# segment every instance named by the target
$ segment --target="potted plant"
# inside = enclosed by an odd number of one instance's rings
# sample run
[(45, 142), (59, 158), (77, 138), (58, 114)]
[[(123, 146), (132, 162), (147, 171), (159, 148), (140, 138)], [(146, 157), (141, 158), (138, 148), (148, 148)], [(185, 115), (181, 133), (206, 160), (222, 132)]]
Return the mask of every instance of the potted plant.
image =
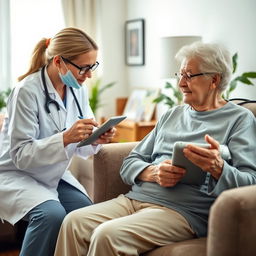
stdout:
[(6, 106), (7, 99), (11, 91), (11, 89), (6, 89), (8, 90), (2, 91), (0, 93), (0, 129), (1, 131), (3, 121), (4, 119), (4, 113), (2, 113), (3, 110)]
[[(244, 84), (249, 85), (254, 85), (254, 83), (249, 79), (255, 79), (256, 77), (256, 72), (245, 72), (240, 75), (232, 79), (228, 87), (224, 93), (223, 94), (223, 98), (227, 99), (227, 101), (230, 97), (231, 92), (235, 90), (237, 86), (238, 81)], [(236, 52), (232, 57), (232, 61), (233, 67), (232, 74), (234, 74), (235, 73), (237, 68), (237, 63), (238, 55)]]
[(165, 94), (161, 92), (158, 97), (153, 100), (154, 103), (158, 103), (163, 102), (164, 104), (169, 106), (170, 108), (176, 105), (177, 105), (181, 104), (182, 100), (183, 99), (182, 94), (178, 87), (174, 86), (169, 82), (166, 82), (165, 87), (165, 89), (171, 89), (173, 93), (173, 96), (168, 96)]
[(111, 87), (116, 83), (114, 82), (112, 82), (107, 84), (103, 86), (101, 86), (101, 79), (97, 79), (91, 86), (90, 89), (89, 98), (90, 106), (94, 114), (96, 114), (97, 109), (101, 107), (103, 104), (100, 103), (100, 97), (103, 92), (107, 89)]
[(7, 99), (11, 91), (11, 89), (6, 89), (8, 90), (1, 91), (0, 94), (0, 114), (2, 110), (3, 109), (7, 106), (6, 105)]

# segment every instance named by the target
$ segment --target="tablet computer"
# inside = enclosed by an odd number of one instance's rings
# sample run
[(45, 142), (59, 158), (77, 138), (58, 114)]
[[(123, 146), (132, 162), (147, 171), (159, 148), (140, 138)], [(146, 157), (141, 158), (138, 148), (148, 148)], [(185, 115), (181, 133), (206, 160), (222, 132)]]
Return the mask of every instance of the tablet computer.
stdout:
[(127, 117), (125, 116), (115, 116), (110, 118), (93, 132), (89, 137), (82, 141), (78, 143), (77, 147), (80, 147), (92, 144), (94, 142), (103, 134), (106, 132), (112, 127), (116, 125), (122, 121)]
[[(209, 148), (210, 144), (205, 143), (183, 142), (179, 141), (174, 144), (174, 145), (172, 161), (172, 164), (179, 167), (186, 169), (186, 173), (184, 177), (180, 181), (181, 183), (197, 185), (202, 185), (205, 181), (206, 176), (207, 172), (203, 171), (201, 168), (194, 164), (188, 159), (184, 156), (183, 151), (184, 147), (189, 144), (192, 144), (201, 147), (205, 148)], [(225, 145), (220, 145), (220, 151), (221, 155), (224, 160), (230, 160), (231, 156), (228, 147)]]
[(175, 142), (173, 150), (172, 165), (174, 165), (186, 169), (186, 173), (184, 177), (180, 180), (181, 183), (197, 185), (201, 185), (205, 182), (206, 174), (202, 169), (194, 164), (184, 156), (183, 151), (184, 147), (189, 144), (191, 144), (202, 147), (207, 148), (211, 146), (208, 144), (188, 142), (182, 142), (178, 141), (180, 142)]

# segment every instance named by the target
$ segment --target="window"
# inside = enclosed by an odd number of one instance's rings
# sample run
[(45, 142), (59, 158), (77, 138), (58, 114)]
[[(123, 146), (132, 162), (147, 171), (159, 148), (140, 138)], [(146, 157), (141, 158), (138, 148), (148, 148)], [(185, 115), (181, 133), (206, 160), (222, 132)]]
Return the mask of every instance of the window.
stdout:
[(11, 73), (12, 87), (14, 86), (18, 76), (22, 75), (27, 71), (32, 51), (39, 40), (45, 37), (48, 38), (53, 36), (65, 26), (64, 21), (61, 0), (11, 0), (10, 10), (11, 16), (11, 64)]
[(10, 79), (10, 47), (9, 49), (10, 43), (10, 7), (9, 0), (1, 0), (0, 3), (0, 55), (0, 86), (1, 90), (4, 90), (10, 87), (11, 82)]

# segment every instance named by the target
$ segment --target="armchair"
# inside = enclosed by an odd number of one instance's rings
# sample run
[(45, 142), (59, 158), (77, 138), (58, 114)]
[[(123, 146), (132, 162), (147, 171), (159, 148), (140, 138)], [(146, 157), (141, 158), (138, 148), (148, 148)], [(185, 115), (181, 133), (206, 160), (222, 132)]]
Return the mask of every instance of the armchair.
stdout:
[[(256, 185), (232, 189), (221, 194), (212, 207), (210, 213), (208, 232), (208, 238), (199, 238), (171, 244), (153, 250), (145, 254), (145, 256), (184, 256), (188, 255), (193, 256), (250, 256), (256, 254), (256, 243), (254, 242), (256, 235), (256, 223), (255, 219), (256, 213)], [(94, 172), (94, 202), (96, 203), (111, 199), (122, 193), (125, 193), (131, 188), (122, 182), (119, 172), (123, 160), (138, 142), (131, 142), (129, 143), (116, 143), (104, 145), (98, 154), (94, 156), (93, 162)]]
[[(256, 213), (256, 185), (232, 189), (224, 192), (217, 198), (210, 211), (210, 215), (208, 225), (208, 237), (189, 240), (168, 245), (153, 250), (145, 254), (147, 256), (187, 256), (185, 255), (196, 256), (251, 256), (256, 254), (256, 243), (254, 242), (256, 235), (256, 223), (255, 219)], [(94, 202), (96, 203), (111, 199), (122, 193), (125, 193), (131, 188), (122, 182), (119, 172), (123, 160), (138, 142), (131, 142), (129, 143), (116, 143), (104, 145), (98, 154), (94, 156), (93, 162), (94, 172)], [(231, 100), (235, 103), (249, 109), (256, 117), (256, 101), (245, 99), (237, 98)]]

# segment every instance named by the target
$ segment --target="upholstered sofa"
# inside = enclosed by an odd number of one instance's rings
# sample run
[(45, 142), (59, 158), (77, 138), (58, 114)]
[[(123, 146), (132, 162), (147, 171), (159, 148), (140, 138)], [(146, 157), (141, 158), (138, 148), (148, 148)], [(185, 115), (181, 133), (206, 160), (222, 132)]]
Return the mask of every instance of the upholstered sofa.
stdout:
[[(256, 185), (237, 188), (225, 191), (216, 200), (210, 211), (208, 234), (208, 238), (199, 238), (171, 244), (163, 247), (157, 248), (145, 254), (147, 256), (227, 256), (251, 256), (256, 255)], [(125, 193), (131, 188), (122, 182), (119, 174), (119, 170), (123, 160), (129, 153), (136, 144), (136, 142), (130, 143), (116, 143), (104, 145), (98, 154), (93, 157), (94, 179), (93, 194), (95, 203), (101, 202), (115, 197), (121, 193)]]
[[(255, 241), (256, 235), (256, 185), (227, 190), (220, 195), (214, 204), (210, 212), (209, 227), (209, 233), (207, 238), (194, 239), (172, 244), (159, 248), (157, 248), (145, 254), (145, 256), (235, 256), (252, 256), (256, 255), (256, 245)], [(125, 193), (131, 188), (122, 182), (119, 174), (119, 170), (123, 160), (137, 143), (136, 141), (131, 143), (116, 143), (104, 145), (97, 155), (85, 161), (79, 157), (75, 157), (72, 162), (70, 167), (73, 173), (86, 188), (91, 197), (95, 203), (104, 201), (115, 197), (121, 193)], [(7, 223), (4, 224), (0, 223), (0, 252), (3, 247), (9, 247), (6, 243), (15, 242), (19, 233), (17, 227), (13, 227)]]
[[(256, 237), (256, 185), (229, 190), (222, 193), (215, 202), (210, 211), (208, 231), (208, 237), (190, 240), (171, 244), (163, 247), (157, 248), (145, 254), (148, 256), (228, 256), (249, 256), (256, 255), (256, 244), (254, 241)], [(93, 157), (93, 192), (93, 198), (95, 203), (104, 201), (112, 198), (122, 193), (125, 193), (131, 188), (122, 182), (119, 174), (119, 170), (123, 160), (137, 143), (120, 143), (114, 144), (104, 145), (98, 154)], [(234, 103), (250, 109), (256, 117), (256, 101), (252, 101), (244, 99), (237, 98), (232, 100)]]
[[(228, 190), (222, 193), (215, 202), (210, 211), (208, 233), (208, 237), (184, 241), (184, 242), (175, 243), (159, 248), (157, 248), (145, 254), (148, 256), (228, 256), (251, 256), (256, 255), (256, 185)], [(122, 182), (119, 173), (120, 168), (123, 160), (129, 153), (136, 144), (136, 142), (131, 143), (117, 143), (104, 145), (98, 154), (93, 157), (93, 167), (94, 171), (93, 186), (93, 198), (95, 203), (101, 202), (112, 198), (122, 193), (125, 193), (131, 188)], [(237, 98), (231, 100), (235, 103), (251, 110), (256, 117), (256, 101), (251, 101)]]
[[(209, 234), (207, 238), (195, 239), (169, 245), (156, 249), (146, 254), (148, 256), (207, 256), (251, 256), (256, 255), (256, 244), (254, 241), (256, 238), (256, 186), (241, 187), (243, 188), (234, 189), (224, 192), (216, 201), (211, 210), (209, 222)], [(70, 168), (74, 176), (84, 185), (92, 199), (95, 203), (104, 201), (115, 197), (121, 193), (125, 193), (131, 188), (122, 182), (119, 174), (119, 170), (123, 160), (137, 143), (136, 141), (131, 143), (115, 143), (104, 145), (98, 154), (86, 160), (78, 157), (74, 157), (71, 163)], [(26, 223), (20, 222), (14, 227), (5, 222), (4, 224), (0, 222), (0, 252), (4, 248), (9, 248), (13, 246), (20, 246)], [(244, 103), (244, 100), (235, 99), (235, 103), (241, 103), (256, 115), (256, 102)], [(3, 116), (0, 113), (0, 129)]]

